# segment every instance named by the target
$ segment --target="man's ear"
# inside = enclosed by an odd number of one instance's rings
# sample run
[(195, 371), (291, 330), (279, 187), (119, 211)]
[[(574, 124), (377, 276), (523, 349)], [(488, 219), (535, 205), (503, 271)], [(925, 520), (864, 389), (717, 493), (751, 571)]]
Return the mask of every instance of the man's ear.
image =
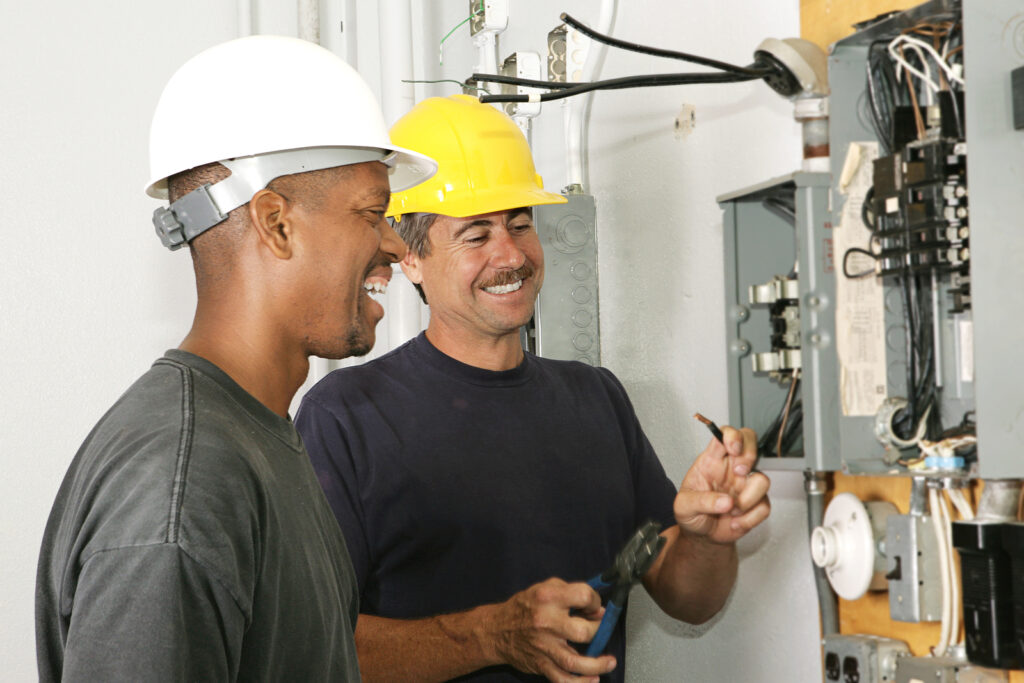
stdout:
[(248, 205), (248, 210), (250, 222), (260, 242), (277, 258), (288, 259), (292, 257), (295, 245), (288, 202), (283, 196), (269, 189), (262, 189), (253, 196)]
[(410, 248), (406, 253), (405, 257), (400, 261), (400, 265), (403, 272), (410, 281), (414, 284), (422, 284), (423, 279), (422, 274), (422, 262), (419, 256)]

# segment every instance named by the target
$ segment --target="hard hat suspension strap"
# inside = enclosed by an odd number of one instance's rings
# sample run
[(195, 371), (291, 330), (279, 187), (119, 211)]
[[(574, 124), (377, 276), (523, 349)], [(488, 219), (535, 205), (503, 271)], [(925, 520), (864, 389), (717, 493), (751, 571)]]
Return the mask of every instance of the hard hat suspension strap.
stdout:
[(174, 202), (168, 207), (160, 207), (154, 211), (153, 220), (156, 232), (164, 246), (171, 250), (176, 250), (207, 230), (225, 220), (231, 211), (249, 202), (253, 195), (277, 177), (372, 161), (381, 161), (391, 168), (395, 154), (378, 148), (324, 147), (287, 150), (220, 161), (232, 174), (214, 185), (205, 184)]

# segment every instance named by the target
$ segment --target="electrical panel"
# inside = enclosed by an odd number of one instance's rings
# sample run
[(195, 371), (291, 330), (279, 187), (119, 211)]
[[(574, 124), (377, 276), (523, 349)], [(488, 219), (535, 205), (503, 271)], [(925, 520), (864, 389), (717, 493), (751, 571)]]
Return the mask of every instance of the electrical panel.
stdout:
[(539, 296), (533, 323), (528, 330), (527, 348), (544, 357), (565, 360), (576, 360), (595, 366), (600, 364), (598, 261), (598, 249), (595, 226), (596, 206), (592, 195), (568, 194), (568, 203), (534, 207), (534, 220), (544, 251), (545, 262), (544, 285)]
[(799, 172), (718, 197), (724, 213), (726, 320), (730, 424), (753, 427), (758, 433), (761, 469), (834, 470), (841, 466), (834, 445), (837, 435), (837, 392), (835, 354), (831, 350), (834, 333), (834, 290), (831, 224), (828, 208), (828, 174)]
[(1007, 478), (1024, 476), (1024, 461), (1015, 455), (1024, 434), (1024, 411), (1019, 410), (1019, 374), (1012, 371), (1024, 321), (1000, 304), (1024, 289), (1024, 231), (1014, 227), (1024, 212), (1024, 166), (1009, 161), (1024, 154), (1024, 132), (1014, 126), (1012, 72), (1024, 62), (1024, 49), (1012, 36), (1024, 35), (1024, 18), (1014, 0), (937, 0), (870, 22), (832, 46), (828, 61), (830, 174), (798, 173), (718, 197), (724, 212), (726, 313), (730, 422), (754, 428), (762, 438), (760, 468), (909, 474), (922, 471), (958, 477)]

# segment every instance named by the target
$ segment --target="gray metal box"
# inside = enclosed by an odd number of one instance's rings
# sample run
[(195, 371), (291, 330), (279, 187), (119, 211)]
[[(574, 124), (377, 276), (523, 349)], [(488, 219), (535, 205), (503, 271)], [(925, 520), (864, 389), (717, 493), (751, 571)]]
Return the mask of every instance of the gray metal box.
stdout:
[[(781, 457), (763, 457), (759, 466), (767, 470), (835, 470), (840, 468), (837, 440), (838, 391), (834, 345), (834, 264), (827, 189), (830, 177), (827, 173), (798, 172), (720, 196), (717, 200), (724, 210), (724, 256), (730, 424), (748, 426), (761, 434), (781, 411), (789, 388), (752, 369), (752, 354), (768, 350), (771, 330), (768, 310), (750, 304), (749, 288), (763, 285), (775, 277), (797, 272), (800, 322), (801, 393), (803, 397), (803, 447)], [(764, 201), (783, 195), (792, 197), (795, 208), (795, 227), (768, 208)]]
[(965, 660), (949, 657), (903, 657), (898, 660), (896, 667), (896, 683), (957, 683), (959, 670), (970, 665)]
[(548, 358), (579, 361), (593, 365), (600, 365), (598, 250), (595, 226), (596, 208), (593, 195), (567, 195), (568, 204), (536, 206), (534, 210), (534, 219), (544, 251), (545, 263), (544, 283), (539, 297), (534, 318), (535, 349), (537, 354)]
[(909, 647), (902, 641), (871, 635), (829, 635), (823, 639), (824, 661), (824, 679), (825, 683), (857, 681), (859, 683), (892, 683), (895, 678), (898, 659), (909, 654)]
[(984, 478), (1016, 478), (1024, 476), (1024, 458), (1020, 458), (1020, 446), (1024, 438), (1024, 402), (1018, 358), (1024, 336), (1024, 323), (1018, 298), (1024, 289), (1024, 233), (1024, 131), (1014, 129), (1010, 72), (1024, 64), (1024, 17), (1020, 0), (963, 0), (966, 96), (966, 123), (971, 216), (971, 245), (976, 407), (979, 448), (979, 475)]
[[(952, 16), (954, 4), (953, 0), (933, 0), (877, 23), (836, 43), (829, 56), (830, 104), (830, 146), (833, 177), (831, 193), (833, 220), (838, 223), (845, 201), (839, 187), (840, 175), (850, 143), (876, 141), (876, 136), (870, 125), (870, 115), (865, 112), (865, 75), (868, 47), (873, 41), (892, 38), (908, 27), (926, 18), (946, 14)], [(950, 315), (949, 280), (940, 281), (939, 302), (939, 342), (937, 346), (941, 360), (943, 387), (940, 400), (940, 413), (946, 427), (956, 424), (967, 411), (974, 408), (974, 387), (972, 374), (962, 361), (970, 357), (971, 327), (970, 314)], [(874, 435), (874, 416), (839, 415), (839, 446), (844, 464), (850, 472), (875, 472), (890, 469), (883, 460), (886, 451)], [(903, 310), (899, 289), (886, 279), (884, 302), (885, 333), (886, 395), (906, 397), (906, 359)], [(972, 211), (975, 203), (974, 152), (969, 141), (969, 179)], [(972, 278), (979, 266), (974, 257), (975, 220), (972, 213), (971, 222)], [(974, 85), (968, 80), (968, 99)], [(843, 277), (841, 270), (837, 268), (836, 277)], [(844, 254), (836, 254), (838, 264)]]
[(890, 616), (894, 621), (913, 622), (939, 621), (941, 617), (941, 579), (939, 571), (938, 547), (932, 517), (911, 515), (890, 515), (886, 521), (885, 553), (888, 561), (887, 567), (890, 578), (888, 584)]

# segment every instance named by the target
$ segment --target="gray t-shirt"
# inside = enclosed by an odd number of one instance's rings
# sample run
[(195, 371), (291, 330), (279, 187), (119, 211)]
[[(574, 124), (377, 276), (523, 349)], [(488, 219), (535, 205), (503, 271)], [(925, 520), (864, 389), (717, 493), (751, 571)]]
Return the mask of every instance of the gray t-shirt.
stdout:
[(247, 680), (358, 681), (359, 677), (353, 634), (359, 606), (353, 572), (341, 532), (326, 502), (292, 422), (273, 413), (214, 365), (192, 354), (171, 350), (137, 381), (98, 423), (77, 454), (60, 489), (44, 534), (36, 588), (37, 652), (40, 680)]

